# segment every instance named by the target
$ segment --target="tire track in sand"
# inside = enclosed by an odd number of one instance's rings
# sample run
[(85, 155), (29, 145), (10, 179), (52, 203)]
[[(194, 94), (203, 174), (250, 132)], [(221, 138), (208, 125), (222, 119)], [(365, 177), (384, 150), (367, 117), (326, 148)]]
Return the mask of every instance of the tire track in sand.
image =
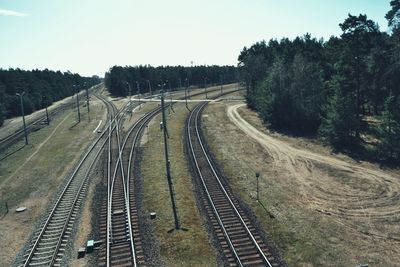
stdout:
[(364, 218), (362, 219), (395, 222), (400, 222), (400, 179), (385, 172), (351, 164), (337, 158), (315, 153), (308, 150), (296, 148), (283, 141), (261, 132), (240, 116), (238, 109), (246, 104), (238, 104), (227, 107), (227, 114), (230, 120), (241, 130), (260, 144), (268, 153), (272, 157), (274, 166), (288, 170), (293, 178), (297, 179), (302, 188), (299, 188), (309, 201), (309, 205), (314, 208), (325, 211), (333, 215), (343, 217)]

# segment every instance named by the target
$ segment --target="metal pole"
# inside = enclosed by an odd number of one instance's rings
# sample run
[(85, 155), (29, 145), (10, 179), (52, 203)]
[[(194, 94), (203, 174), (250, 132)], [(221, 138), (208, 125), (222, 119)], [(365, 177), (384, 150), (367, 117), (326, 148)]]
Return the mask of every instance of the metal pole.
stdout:
[(86, 86), (85, 91), (86, 89), (86, 94), (87, 106), (88, 118), (90, 122), (90, 118), (89, 114), (90, 110), (89, 105), (89, 98), (88, 89)]
[(257, 197), (257, 201), (259, 201), (259, 181), (260, 173), (258, 172), (256, 172), (256, 192), (257, 196), (255, 197)]
[(187, 106), (188, 92), (187, 93), (188, 89), (188, 80), (186, 77), (185, 82), (185, 92), (186, 106)]
[(170, 103), (170, 107), (169, 112), (170, 114), (171, 110), (174, 112), (173, 107), (172, 99), (171, 90), (171, 84), (169, 80), (167, 80), (169, 89)]
[(149, 80), (147, 80), (149, 89), (150, 95), (152, 95), (152, 90), (151, 85)]
[(139, 109), (141, 109), (140, 93), (140, 86), (138, 81), (136, 81), (137, 86), (137, 90), (139, 99)]
[(205, 76), (204, 78), (204, 85), (205, 91), (206, 99), (208, 99), (207, 90), (207, 86), (206, 82), (207, 78)]
[(25, 139), (25, 144), (28, 145), (28, 136), (26, 126), (24, 111), (23, 100), (23, 95), (26, 93), (24, 92), (20, 93), (22, 94), (17, 93), (16, 96), (17, 94), (20, 98), (21, 112), (23, 119), (23, 123)]
[[(78, 118), (78, 122), (80, 122), (80, 114), (79, 99), (79, 91), (77, 88), (76, 101), (77, 106)], [(74, 86), (74, 87), (78, 88), (75, 86)]]
[(189, 107), (188, 109), (188, 104), (187, 99), (188, 101), (187, 91), (187, 87), (188, 89), (187, 84), (187, 79), (184, 81), (186, 81), (185, 92), (185, 102), (186, 108), (190, 111)]
[(190, 100), (190, 83), (189, 78), (187, 78), (187, 83), (188, 93), (188, 97)]
[(223, 89), (222, 76), (220, 76), (220, 84), (221, 88), (220, 86), (221, 95), (223, 93)]
[(47, 125), (49, 125), (49, 118), (47, 104), (45, 108), (46, 114)]
[(164, 105), (164, 95), (162, 90), (161, 97), (161, 102), (162, 114), (163, 126), (164, 146), (165, 153), (166, 167), (167, 177), (170, 194), (172, 206), (175, 225), (175, 229), (177, 230), (180, 228), (176, 208), (174, 196), (173, 192), (173, 188), (171, 176), (170, 171), (170, 162), (168, 158), (168, 154), (167, 135), (167, 128), (165, 112)]
[(42, 104), (44, 104), (45, 108), (46, 116), (46, 120), (48, 126), (49, 124), (49, 118), (47, 106), (48, 106), (47, 99), (47, 98), (44, 94), (42, 97)]
[(131, 95), (131, 88), (129, 82), (126, 82), (126, 83), (128, 87), (129, 103), (130, 116), (132, 117), (132, 110)]

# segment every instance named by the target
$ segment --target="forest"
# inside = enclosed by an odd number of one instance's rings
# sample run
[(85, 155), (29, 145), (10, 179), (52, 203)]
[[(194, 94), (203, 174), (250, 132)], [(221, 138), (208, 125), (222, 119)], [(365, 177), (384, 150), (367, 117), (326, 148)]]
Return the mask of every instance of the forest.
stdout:
[(349, 14), (345, 21), (339, 24), (342, 32), (340, 37), (332, 37), (328, 40), (312, 38), (309, 33), (291, 40), (286, 38), (279, 40), (274, 39), (258, 42), (248, 48), (244, 47), (239, 56), (239, 75), (246, 87), (246, 95), (248, 106), (258, 112), (267, 125), (275, 129), (297, 135), (317, 137), (333, 146), (336, 150), (371, 157), (375, 160), (399, 164), (400, 162), (400, 0), (393, 0), (386, 16), (390, 33), (380, 31), (379, 26), (363, 14), (356, 16)]
[(83, 77), (78, 74), (73, 74), (69, 72), (51, 71), (47, 69), (43, 70), (34, 70), (30, 71), (18, 69), (10, 69), (6, 70), (0, 69), (0, 127), (3, 123), (4, 119), (21, 115), (20, 97), (15, 94), (25, 92), (23, 99), (24, 110), (25, 116), (54, 102), (69, 96), (75, 94), (77, 90), (82, 90), (90, 87), (100, 82), (100, 79), (96, 76), (90, 77)]
[(116, 66), (112, 67), (105, 75), (105, 84), (111, 93), (118, 96), (125, 96), (129, 94), (128, 89), (129, 91), (128, 83), (130, 86), (132, 95), (138, 92), (143, 93), (149, 92), (151, 86), (152, 90), (159, 90), (163, 88), (166, 90), (173, 90), (177, 88), (181, 88), (187, 86), (197, 86), (202, 87), (214, 84), (237, 82), (237, 68), (233, 66), (218, 66), (214, 65), (210, 66), (204, 66), (206, 65), (189, 67), (179, 66), (165, 66), (153, 67), (149, 65), (145, 65), (143, 66), (125, 66), (127, 67)]

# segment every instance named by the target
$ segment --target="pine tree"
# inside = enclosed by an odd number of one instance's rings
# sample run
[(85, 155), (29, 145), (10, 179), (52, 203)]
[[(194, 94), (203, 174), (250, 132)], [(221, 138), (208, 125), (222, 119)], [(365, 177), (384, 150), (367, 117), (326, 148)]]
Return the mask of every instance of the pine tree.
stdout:
[(385, 108), (383, 113), (381, 117), (381, 123), (378, 129), (380, 144), (379, 142), (378, 150), (381, 157), (386, 160), (400, 162), (400, 97), (390, 96), (385, 100)]
[(334, 92), (328, 102), (328, 105), (326, 109), (326, 117), (324, 118), (319, 130), (321, 136), (334, 146), (336, 148), (342, 148), (346, 146), (351, 146), (357, 143), (356, 140), (356, 133), (358, 121), (354, 104), (354, 101), (347, 95), (345, 95), (341, 89), (339, 76), (334, 76), (330, 83), (331, 90)]

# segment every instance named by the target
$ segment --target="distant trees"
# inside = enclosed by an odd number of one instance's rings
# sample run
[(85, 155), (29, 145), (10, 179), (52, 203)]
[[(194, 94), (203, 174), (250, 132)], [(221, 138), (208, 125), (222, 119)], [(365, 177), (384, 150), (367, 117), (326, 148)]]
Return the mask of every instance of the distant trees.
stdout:
[[(326, 41), (314, 39), (308, 34), (293, 40), (285, 39), (258, 42), (249, 48), (244, 48), (238, 57), (239, 76), (246, 85), (248, 106), (258, 111), (263, 119), (273, 128), (289, 130), (298, 133), (317, 134), (337, 148), (346, 148), (364, 143), (365, 134), (375, 132), (379, 144), (377, 148), (380, 152), (381, 158), (392, 159), (400, 163), (400, 155), (398, 150), (400, 117), (398, 114), (400, 107), (400, 0), (395, 0), (391, 2), (392, 9), (386, 15), (391, 31), (391, 35), (379, 31), (378, 25), (364, 15), (354, 16), (350, 14), (340, 26), (343, 32), (340, 37), (332, 37)], [(366, 122), (366, 117), (374, 117), (377, 123), (374, 127)]]
[(46, 100), (48, 104), (74, 94), (76, 92), (72, 85), (80, 85), (82, 89), (93, 85), (100, 82), (99, 77), (86, 78), (77, 74), (73, 74), (69, 72), (51, 71), (47, 69), (43, 70), (37, 70), (27, 71), (19, 69), (12, 69), (6, 70), (0, 69), (0, 125), (2, 125), (5, 118), (20, 115), (21, 111), (20, 102), (18, 96), (15, 94), (25, 91), (24, 100), (24, 108), (25, 114), (29, 114), (43, 107), (43, 96), (46, 96)]
[(233, 66), (195, 66), (191, 67), (175, 66), (167, 66), (153, 67), (149, 65), (142, 66), (125, 66), (127, 67), (116, 66), (112, 67), (105, 75), (105, 83), (110, 92), (114, 95), (121, 96), (128, 95), (128, 87), (126, 83), (127, 81), (131, 87), (131, 94), (137, 94), (137, 82), (141, 93), (145, 93), (149, 91), (149, 82), (153, 90), (159, 90), (158, 85), (161, 83), (167, 83), (165, 89), (169, 89), (169, 85), (173, 89), (185, 86), (186, 78), (191, 85), (203, 87), (205, 82), (209, 85), (211, 84), (228, 83), (237, 81), (237, 69)]

